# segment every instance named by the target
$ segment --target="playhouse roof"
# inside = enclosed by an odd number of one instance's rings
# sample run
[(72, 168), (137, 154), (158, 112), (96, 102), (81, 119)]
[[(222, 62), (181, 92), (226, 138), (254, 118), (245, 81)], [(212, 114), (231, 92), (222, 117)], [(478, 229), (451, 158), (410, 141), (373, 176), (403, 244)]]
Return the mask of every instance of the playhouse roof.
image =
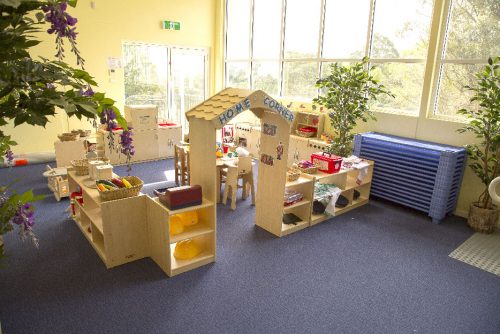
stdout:
[(193, 108), (186, 113), (186, 117), (191, 117), (204, 118), (207, 120), (211, 120), (224, 113), (224, 111), (240, 102), (252, 94), (254, 91), (250, 90), (233, 88), (226, 88)]
[(255, 91), (243, 89), (231, 88), (226, 88), (193, 108), (186, 113), (186, 118), (200, 118), (212, 122), (218, 127), (222, 126), (228, 122), (235, 116), (241, 112), (248, 109), (255, 111), (255, 109), (262, 108), (278, 113), (282, 116), (289, 122), (293, 121), (294, 113), (287, 109), (264, 92), (259, 90)]

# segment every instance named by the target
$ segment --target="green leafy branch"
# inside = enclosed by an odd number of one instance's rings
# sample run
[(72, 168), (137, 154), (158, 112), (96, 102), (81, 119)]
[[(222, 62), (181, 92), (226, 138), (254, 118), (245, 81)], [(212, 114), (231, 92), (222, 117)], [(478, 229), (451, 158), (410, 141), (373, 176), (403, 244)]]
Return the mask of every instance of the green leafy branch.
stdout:
[(491, 208), (492, 203), (488, 191), (488, 187), (492, 180), (500, 175), (500, 56), (489, 58), (488, 63), (484, 68), (475, 75), (477, 80), (477, 87), (465, 86), (465, 88), (474, 93), (469, 102), (475, 104), (476, 108), (464, 108), (459, 110), (458, 114), (465, 116), (468, 121), (467, 125), (457, 130), (459, 133), (470, 132), (474, 134), (476, 138), (480, 139), (479, 144), (471, 144), (466, 146), (469, 162), (469, 166), (472, 170), (481, 180), (485, 187), (478, 200), (482, 208)]

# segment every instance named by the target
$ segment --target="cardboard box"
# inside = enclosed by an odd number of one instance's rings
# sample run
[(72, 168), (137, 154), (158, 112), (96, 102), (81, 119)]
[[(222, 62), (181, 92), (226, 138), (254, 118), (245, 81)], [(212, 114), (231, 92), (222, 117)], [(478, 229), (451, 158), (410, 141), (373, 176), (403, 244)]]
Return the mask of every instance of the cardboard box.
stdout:
[(125, 118), (130, 125), (136, 130), (140, 130), (157, 129), (158, 119), (158, 107), (155, 105), (142, 105), (138, 106), (130, 105), (124, 107), (125, 114)]
[(113, 169), (112, 165), (106, 164), (104, 165), (95, 166), (95, 172), (94, 176), (96, 180), (109, 180), (113, 178)]

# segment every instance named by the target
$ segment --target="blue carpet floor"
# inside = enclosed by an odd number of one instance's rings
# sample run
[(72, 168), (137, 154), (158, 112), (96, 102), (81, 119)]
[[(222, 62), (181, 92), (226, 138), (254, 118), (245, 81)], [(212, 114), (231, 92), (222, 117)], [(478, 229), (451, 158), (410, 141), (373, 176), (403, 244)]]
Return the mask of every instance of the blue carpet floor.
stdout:
[[(40, 240), (39, 250), (18, 241), (16, 233), (11, 233), (4, 238), (8, 255), (0, 268), (0, 321), (4, 334), (28, 333), (378, 333), (500, 333), (500, 278), (447, 256), (473, 233), (461, 218), (449, 217), (441, 225), (433, 225), (425, 215), (387, 202), (373, 200), (367, 205), (319, 225), (279, 239), (254, 226), (255, 209), (249, 205), (250, 200), (238, 202), (235, 213), (222, 204), (218, 206), (217, 262), (169, 279), (151, 259), (144, 259), (108, 270), (77, 227), (64, 212), (69, 200), (58, 202), (49, 194), (43, 174), (44, 164), (0, 170), (0, 185), (18, 178), (17, 189), (34, 188), (35, 193), (50, 195), (37, 205), (37, 223), (35, 230)], [(134, 165), (133, 173), (147, 182), (165, 181), (164, 168), (172, 169), (172, 161), (163, 161)], [(122, 175), (126, 167), (118, 167), (115, 171)]]

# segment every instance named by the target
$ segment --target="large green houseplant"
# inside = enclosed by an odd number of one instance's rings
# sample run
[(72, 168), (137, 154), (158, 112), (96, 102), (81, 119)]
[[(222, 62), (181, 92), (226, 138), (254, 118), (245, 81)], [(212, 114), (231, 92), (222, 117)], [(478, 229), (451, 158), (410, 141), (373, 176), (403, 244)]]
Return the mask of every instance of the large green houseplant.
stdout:
[[(109, 130), (119, 123), (125, 130), (119, 141), (121, 151), (129, 158), (135, 153), (126, 123), (113, 101), (102, 93), (94, 93), (95, 82), (88, 72), (83, 69), (84, 61), (76, 45), (76, 19), (67, 12), (68, 6), (76, 7), (77, 0), (49, 0), (45, 1), (25, 0), (0, 0), (0, 128), (12, 122), (14, 126), (25, 124), (45, 127), (50, 117), (63, 110), (68, 116), (85, 117), (92, 119), (100, 118), (101, 124), (105, 124)], [(18, 226), (21, 238), (28, 237), (37, 245), (37, 240), (32, 229), (34, 222), (34, 208), (31, 203), (39, 199), (31, 190), (19, 195), (11, 190), (9, 185), (0, 185), (0, 259), (4, 253), (2, 236)], [(55, 36), (57, 61), (31, 57), (31, 48), (42, 42), (35, 36), (44, 29)], [(9, 164), (13, 159), (12, 147), (16, 145), (15, 141), (0, 129), (0, 161)], [(69, 44), (69, 50), (73, 53), (80, 68), (74, 68), (63, 61), (65, 54), (65, 42)]]
[(478, 144), (466, 145), (468, 156), (469, 166), (482, 182), (484, 189), (476, 202), (471, 204), (469, 212), (468, 223), (473, 229), (480, 232), (489, 233), (494, 232), (500, 211), (493, 204), (487, 189), (492, 180), (500, 175), (500, 57), (488, 58), (488, 64), (480, 71), (476, 73), (477, 85), (473, 87), (464, 86), (474, 93), (470, 101), (475, 106), (468, 108), (461, 109), (457, 112), (465, 117), (469, 123), (457, 131), (461, 133), (472, 132), (479, 140)]
[(368, 69), (368, 64), (369, 60), (366, 56), (362, 61), (349, 66), (344, 66), (338, 63), (334, 63), (330, 65), (330, 73), (327, 77), (320, 79), (316, 82), (316, 87), (320, 88), (320, 96), (313, 99), (314, 106), (324, 106), (328, 111), (329, 120), (335, 134), (332, 143), (329, 148), (329, 152), (344, 157), (350, 155), (352, 150), (352, 143), (354, 135), (351, 132), (359, 120), (365, 122), (369, 119), (375, 119), (370, 107), (371, 102), (376, 101), (379, 95), (384, 94), (394, 97), (385, 86), (379, 83), (370, 73)]

